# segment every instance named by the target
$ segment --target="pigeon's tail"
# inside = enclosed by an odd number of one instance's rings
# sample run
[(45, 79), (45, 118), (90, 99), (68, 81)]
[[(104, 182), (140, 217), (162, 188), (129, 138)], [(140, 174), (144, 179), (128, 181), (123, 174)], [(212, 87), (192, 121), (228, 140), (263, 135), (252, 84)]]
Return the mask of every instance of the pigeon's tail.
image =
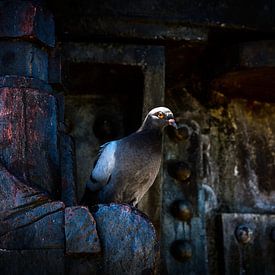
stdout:
[(86, 186), (85, 192), (80, 202), (80, 205), (82, 205), (90, 207), (94, 205), (99, 203), (98, 194), (98, 192), (93, 192), (88, 188)]

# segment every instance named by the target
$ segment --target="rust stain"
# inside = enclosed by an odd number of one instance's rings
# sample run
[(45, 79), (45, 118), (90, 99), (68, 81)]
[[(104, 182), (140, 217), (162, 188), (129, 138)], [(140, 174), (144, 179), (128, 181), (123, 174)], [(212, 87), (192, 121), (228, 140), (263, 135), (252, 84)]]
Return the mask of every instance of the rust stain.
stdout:
[(8, 141), (11, 141), (13, 136), (12, 125), (12, 123), (9, 123), (8, 126), (7, 131), (6, 129), (7, 133), (7, 137)]
[(13, 112), (6, 110), (1, 110), (0, 113), (0, 118), (3, 117), (5, 117), (11, 114)]
[(37, 8), (34, 6), (30, 6), (25, 12), (22, 16), (24, 17), (24, 19), (22, 25), (20, 26), (20, 30), (25, 34), (29, 34), (33, 32), (34, 20), (36, 14)]

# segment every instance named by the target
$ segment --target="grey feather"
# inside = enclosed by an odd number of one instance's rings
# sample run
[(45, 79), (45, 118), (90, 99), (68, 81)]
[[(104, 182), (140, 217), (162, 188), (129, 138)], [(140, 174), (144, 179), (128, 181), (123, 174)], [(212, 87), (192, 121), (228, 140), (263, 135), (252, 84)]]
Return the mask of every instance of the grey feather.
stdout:
[(106, 203), (113, 202), (137, 204), (148, 190), (153, 183), (158, 173), (160, 167), (162, 154), (161, 149), (163, 128), (169, 125), (176, 127), (172, 112), (168, 108), (162, 107), (158, 107), (149, 112), (139, 130), (132, 134), (119, 140), (109, 142), (103, 145), (100, 150), (97, 160), (91, 173), (90, 181), (87, 184), (87, 188), (92, 191), (97, 193), (98, 199), (100, 203)]

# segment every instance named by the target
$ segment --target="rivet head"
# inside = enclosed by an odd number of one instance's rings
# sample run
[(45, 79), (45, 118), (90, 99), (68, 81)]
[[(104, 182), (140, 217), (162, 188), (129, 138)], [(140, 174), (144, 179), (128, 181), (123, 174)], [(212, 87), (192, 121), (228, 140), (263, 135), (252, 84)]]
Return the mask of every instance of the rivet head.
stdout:
[(253, 231), (246, 225), (239, 225), (235, 230), (235, 236), (237, 240), (240, 244), (246, 244), (250, 242), (251, 242), (253, 235)]
[(177, 129), (176, 129), (173, 127), (167, 127), (167, 133), (170, 139), (171, 139), (176, 142), (184, 141), (188, 139), (190, 135), (190, 129), (185, 125), (183, 126), (182, 126)]
[(191, 259), (192, 255), (192, 247), (190, 242), (185, 240), (177, 240), (173, 242), (171, 246), (170, 251), (172, 255), (177, 261), (184, 262)]
[(274, 242), (275, 242), (275, 228), (274, 226), (271, 230), (270, 235), (271, 240)]
[(191, 171), (189, 167), (185, 162), (181, 161), (170, 161), (168, 165), (168, 169), (167, 170), (169, 175), (177, 180), (181, 182), (185, 182), (189, 179), (191, 175)]
[(190, 202), (183, 200), (175, 200), (171, 205), (170, 209), (173, 216), (178, 219), (183, 221), (187, 222), (191, 220), (193, 215), (193, 210), (191, 205)]

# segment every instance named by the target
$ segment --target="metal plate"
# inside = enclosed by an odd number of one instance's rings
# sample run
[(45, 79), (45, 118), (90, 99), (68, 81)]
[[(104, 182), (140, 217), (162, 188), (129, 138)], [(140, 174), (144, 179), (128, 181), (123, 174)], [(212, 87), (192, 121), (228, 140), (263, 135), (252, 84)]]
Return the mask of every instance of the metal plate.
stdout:
[[(275, 242), (271, 235), (272, 231), (275, 227), (275, 215), (244, 214), (232, 213), (234, 214), (222, 214), (221, 219), (222, 223), (223, 239), (224, 267), (224, 273), (227, 274), (269, 274), (275, 274)], [(241, 226), (251, 229), (250, 241), (245, 243), (237, 240), (236, 233), (236, 229)]]

